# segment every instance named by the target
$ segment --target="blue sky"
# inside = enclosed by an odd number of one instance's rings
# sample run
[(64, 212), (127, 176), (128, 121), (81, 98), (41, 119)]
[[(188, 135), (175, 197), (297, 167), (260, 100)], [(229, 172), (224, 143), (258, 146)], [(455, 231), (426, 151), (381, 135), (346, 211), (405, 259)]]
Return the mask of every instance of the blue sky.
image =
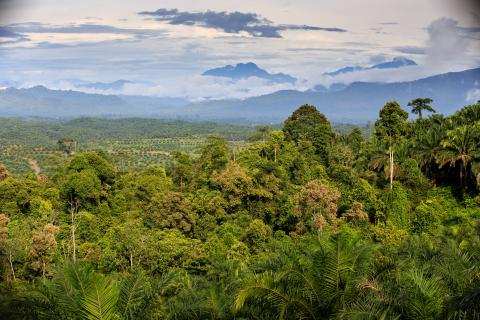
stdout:
[[(319, 83), (325, 84), (356, 81), (395, 81), (408, 80), (449, 71), (456, 71), (480, 66), (479, 47), (480, 30), (477, 17), (469, 13), (455, 0), (409, 0), (397, 1), (375, 0), (328, 1), (310, 0), (256, 0), (151, 1), (87, 0), (78, 1), (28, 0), (14, 0), (17, 5), (2, 9), (0, 28), (0, 81), (26, 86), (41, 84), (60, 89), (76, 89), (79, 81), (104, 82), (126, 79), (136, 82), (125, 85), (119, 93), (187, 97), (191, 99), (218, 98), (242, 98), (283, 89), (307, 89)], [(299, 79), (295, 84), (274, 84), (258, 78), (252, 78), (235, 81), (201, 76), (202, 72), (210, 68), (251, 61), (270, 72), (287, 73)], [(327, 77), (321, 74), (349, 65), (367, 66), (392, 59), (399, 56), (416, 60), (419, 66), (389, 70), (372, 70), (357, 72), (335, 78)]]

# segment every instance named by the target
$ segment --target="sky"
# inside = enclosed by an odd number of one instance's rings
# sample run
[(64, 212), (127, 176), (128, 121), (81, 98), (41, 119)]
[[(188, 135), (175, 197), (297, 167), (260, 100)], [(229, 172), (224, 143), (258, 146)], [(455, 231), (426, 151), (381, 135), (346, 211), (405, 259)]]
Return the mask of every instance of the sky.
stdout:
[[(95, 92), (99, 90), (78, 87), (83, 82), (109, 82), (121, 79), (133, 81), (107, 93), (179, 97), (185, 97), (191, 100), (235, 98), (244, 98), (285, 89), (306, 90), (318, 84), (329, 85), (336, 82), (349, 83), (355, 81), (405, 81), (446, 72), (463, 70), (480, 66), (480, 18), (473, 0), (405, 0), (401, 1), (379, 0), (254, 0), (151, 1), (89, 0), (76, 1), (64, 0), (0, 0), (0, 81), (5, 86), (27, 87), (41, 84), (56, 89), (72, 89)], [(201, 75), (206, 69), (251, 62), (272, 73), (286, 73), (298, 79), (296, 83), (274, 83), (258, 78), (235, 80)], [(347, 66), (369, 66), (390, 60), (396, 56), (414, 60), (419, 65), (389, 70), (367, 70), (331, 77), (323, 74)]]

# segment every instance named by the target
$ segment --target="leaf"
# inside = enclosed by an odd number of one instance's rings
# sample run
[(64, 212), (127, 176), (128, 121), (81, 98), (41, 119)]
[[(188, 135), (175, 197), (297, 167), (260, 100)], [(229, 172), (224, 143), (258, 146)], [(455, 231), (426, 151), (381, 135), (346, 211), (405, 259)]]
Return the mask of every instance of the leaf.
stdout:
[(86, 319), (93, 320), (105, 320), (114, 319), (119, 293), (116, 285), (107, 278), (98, 276), (92, 284), (82, 301), (83, 313)]

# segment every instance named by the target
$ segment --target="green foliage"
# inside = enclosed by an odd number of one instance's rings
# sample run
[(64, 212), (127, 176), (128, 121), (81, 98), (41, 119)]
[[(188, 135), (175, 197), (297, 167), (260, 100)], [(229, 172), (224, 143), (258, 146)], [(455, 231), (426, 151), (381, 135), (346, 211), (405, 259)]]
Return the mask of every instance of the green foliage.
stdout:
[(406, 121), (408, 117), (408, 113), (402, 109), (398, 103), (394, 101), (386, 103), (384, 107), (380, 110), (379, 117), (375, 124), (376, 136), (382, 139), (385, 139), (389, 145), (393, 145), (397, 142), (396, 140), (406, 134), (408, 129)]
[(303, 141), (307, 141), (311, 142), (317, 153), (322, 159), (326, 159), (326, 147), (330, 144), (334, 134), (330, 124), (324, 115), (317, 110), (314, 106), (308, 105), (303, 105), (296, 110), (290, 117), (285, 120), (283, 128), (283, 132), (285, 133), (285, 139), (288, 141), (293, 141), (298, 142)]
[(410, 209), (411, 204), (408, 198), (407, 191), (400, 184), (396, 182), (394, 188), (385, 192), (382, 197), (382, 201), (384, 205), (384, 211), (386, 216), (386, 220), (392, 223), (397, 226), (404, 228), (408, 228), (410, 221)]
[[(407, 115), (396, 102), (388, 102), (380, 112), (375, 135), (371, 124), (358, 129), (344, 123), (336, 129), (343, 135), (335, 136), (327, 119), (312, 106), (304, 105), (288, 118), (280, 131), (261, 126), (251, 141), (242, 141), (256, 129), (191, 123), (135, 119), (123, 120), (78, 119), (67, 123), (7, 120), (0, 121), (13, 131), (16, 124), (25, 131), (16, 137), (0, 126), (0, 160), (8, 159), (6, 168), (0, 164), (0, 319), (475, 319), (479, 316), (480, 251), (479, 166), (480, 116), (478, 103), (447, 117), (436, 115), (406, 123)], [(39, 160), (41, 173), (27, 174), (13, 165), (19, 159)], [(428, 100), (414, 102), (419, 111), (427, 110)], [(386, 175), (396, 179), (391, 188), (386, 187)], [(16, 145), (18, 137), (33, 139)], [(206, 133), (221, 133), (216, 137), (207, 137)], [(58, 150), (57, 141), (62, 139), (62, 150)], [(31, 130), (39, 131), (35, 141)]]

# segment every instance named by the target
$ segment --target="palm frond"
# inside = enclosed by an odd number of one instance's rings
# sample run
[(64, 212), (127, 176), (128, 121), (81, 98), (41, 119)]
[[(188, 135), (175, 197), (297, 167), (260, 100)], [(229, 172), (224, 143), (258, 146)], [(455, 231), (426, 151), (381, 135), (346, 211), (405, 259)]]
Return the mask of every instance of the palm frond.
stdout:
[(120, 288), (119, 299), (118, 297), (117, 307), (119, 314), (125, 319), (134, 319), (138, 312), (141, 308), (147, 301), (151, 294), (150, 286), (145, 279), (143, 275), (139, 274), (132, 274), (122, 281)]
[(118, 289), (115, 283), (114, 283), (109, 279), (98, 275), (82, 300), (83, 314), (86, 319), (93, 320), (107, 320), (114, 319), (118, 297)]

